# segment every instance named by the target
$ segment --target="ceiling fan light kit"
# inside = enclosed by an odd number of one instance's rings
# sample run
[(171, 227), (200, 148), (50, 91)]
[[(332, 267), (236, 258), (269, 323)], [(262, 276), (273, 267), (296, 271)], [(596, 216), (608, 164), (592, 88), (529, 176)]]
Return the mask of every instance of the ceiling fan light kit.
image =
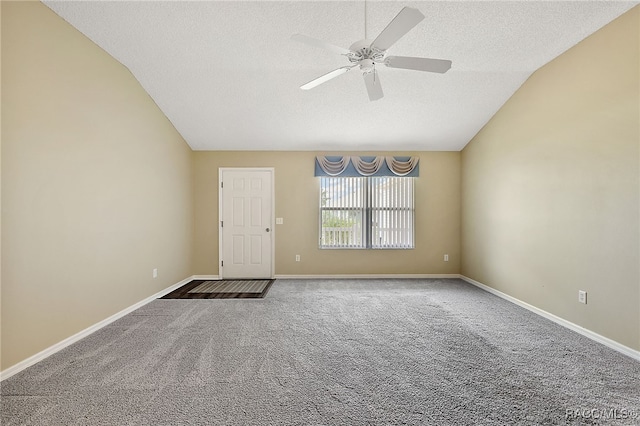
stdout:
[(383, 97), (383, 93), (376, 67), (382, 65), (387, 67), (438, 73), (444, 73), (450, 69), (452, 62), (448, 60), (416, 57), (394, 56), (387, 56), (387, 50), (426, 17), (418, 9), (405, 7), (398, 14), (373, 41), (365, 39), (354, 43), (347, 49), (332, 45), (305, 35), (298, 34), (292, 35), (292, 39), (309, 45), (322, 48), (346, 56), (351, 65), (339, 68), (321, 76), (301, 86), (302, 90), (308, 90), (348, 72), (358, 66), (363, 73), (363, 77), (370, 101), (378, 100)]

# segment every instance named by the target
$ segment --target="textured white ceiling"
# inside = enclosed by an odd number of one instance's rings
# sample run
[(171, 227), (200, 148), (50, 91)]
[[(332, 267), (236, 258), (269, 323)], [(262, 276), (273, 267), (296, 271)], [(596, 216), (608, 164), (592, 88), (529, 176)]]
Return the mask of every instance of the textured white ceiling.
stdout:
[(534, 71), (544, 65), (639, 2), (596, 1), (492, 1), (426, 1), (410, 2), (369, 0), (366, 4), (366, 34), (373, 39), (404, 6), (416, 7), (427, 17), (389, 50), (390, 55), (433, 57), (453, 60), (452, 70), (442, 75), (382, 67), (379, 72), (385, 98), (370, 103), (360, 74), (357, 69), (306, 92), (298, 86), (349, 62), (342, 56), (290, 40), (291, 35), (298, 32), (346, 48), (365, 36), (365, 2), (339, 1), (252, 1), (184, 2), (84, 1), (68, 2), (48, 1), (44, 3), (128, 68), (194, 150), (461, 150)]

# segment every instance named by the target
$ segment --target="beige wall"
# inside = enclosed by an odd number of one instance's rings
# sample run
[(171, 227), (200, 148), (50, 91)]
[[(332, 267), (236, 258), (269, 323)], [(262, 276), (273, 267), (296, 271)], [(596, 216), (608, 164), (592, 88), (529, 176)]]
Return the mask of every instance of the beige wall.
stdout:
[[(336, 274), (458, 274), (460, 266), (460, 152), (393, 153), (397, 155), (416, 155), (420, 157), (420, 177), (416, 179), (415, 191), (416, 205), (416, 248), (412, 250), (319, 250), (318, 242), (319, 179), (314, 177), (314, 159), (316, 155), (337, 153), (295, 152), (194, 152), (193, 174), (195, 226), (193, 274), (218, 274), (218, 168), (223, 167), (275, 167), (275, 216), (284, 218), (284, 224), (275, 227), (275, 275)], [(442, 256), (449, 253), (450, 261), (445, 263)], [(302, 262), (295, 262), (295, 254), (300, 254)], [(358, 155), (375, 154), (349, 152)]]
[[(639, 50), (640, 8), (636, 7), (536, 72), (502, 108), (462, 152), (462, 274), (635, 349), (640, 351), (640, 232), (639, 185), (640, 171)], [(588, 291), (588, 305), (577, 302), (579, 289)]]
[[(192, 227), (191, 172), (191, 150), (128, 70), (39, 2), (14, 3), (2, 1), (2, 225), (2, 370), (189, 276)], [(152, 279), (152, 268), (159, 268), (159, 278)]]

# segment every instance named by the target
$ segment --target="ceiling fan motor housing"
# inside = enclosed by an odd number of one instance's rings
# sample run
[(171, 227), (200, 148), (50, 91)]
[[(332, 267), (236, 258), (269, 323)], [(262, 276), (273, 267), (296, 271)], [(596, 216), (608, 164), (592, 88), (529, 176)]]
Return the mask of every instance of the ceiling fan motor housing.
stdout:
[(348, 57), (349, 61), (360, 66), (360, 68), (365, 74), (373, 71), (376, 63), (384, 63), (386, 51), (382, 51), (376, 48), (371, 48), (372, 41), (364, 39), (356, 42), (351, 45), (349, 49), (351, 51)]

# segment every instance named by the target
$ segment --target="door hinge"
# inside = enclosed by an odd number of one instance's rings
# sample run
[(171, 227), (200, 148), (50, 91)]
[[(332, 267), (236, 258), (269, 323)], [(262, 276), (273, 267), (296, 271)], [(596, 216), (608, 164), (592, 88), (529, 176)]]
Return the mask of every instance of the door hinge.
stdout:
[(223, 221), (220, 221), (220, 226), (223, 227)]
[(223, 188), (223, 182), (220, 182), (221, 188)]
[(221, 263), (221, 267), (224, 266), (224, 262), (222, 260)]

